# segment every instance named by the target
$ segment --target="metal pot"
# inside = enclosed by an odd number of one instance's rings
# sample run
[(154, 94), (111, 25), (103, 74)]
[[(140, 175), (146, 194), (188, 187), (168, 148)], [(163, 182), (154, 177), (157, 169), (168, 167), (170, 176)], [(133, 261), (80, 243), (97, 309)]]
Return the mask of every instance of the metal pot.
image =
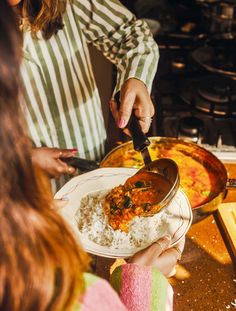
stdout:
[(236, 43), (236, 35), (222, 34), (220, 35), (216, 35), (211, 37), (207, 42), (207, 44), (194, 50), (191, 54), (191, 56), (195, 63), (206, 69), (206, 70), (215, 74), (220, 74), (235, 79), (236, 75), (235, 61)]
[[(193, 181), (193, 177), (184, 175), (188, 172), (184, 169), (191, 161), (195, 161), (199, 168), (201, 167), (209, 174), (212, 189), (206, 197), (206, 199), (192, 208), (195, 222), (207, 214), (216, 210), (224, 198), (227, 190), (230, 186), (236, 189), (236, 180), (227, 180), (227, 172), (222, 162), (210, 152), (203, 148), (191, 142), (174, 138), (154, 137), (150, 137), (151, 144), (148, 151), (151, 152), (152, 161), (155, 159), (155, 150), (159, 150), (156, 153), (156, 158), (163, 157), (171, 157), (178, 165), (180, 174), (180, 185), (188, 196), (188, 191), (191, 191), (190, 186), (185, 180)], [(144, 165), (141, 156), (133, 148), (132, 142), (127, 142), (110, 151), (102, 161), (100, 165), (102, 167), (135, 167), (139, 168)], [(209, 189), (205, 189), (206, 193)], [(196, 186), (198, 186), (196, 181)], [(172, 158), (171, 153), (173, 154)]]
[(212, 2), (206, 1), (202, 1), (202, 18), (203, 20), (202, 22), (204, 29), (212, 34), (227, 33), (231, 33), (235, 31), (236, 29), (236, 5), (234, 1), (226, 0), (222, 1), (216, 1)]

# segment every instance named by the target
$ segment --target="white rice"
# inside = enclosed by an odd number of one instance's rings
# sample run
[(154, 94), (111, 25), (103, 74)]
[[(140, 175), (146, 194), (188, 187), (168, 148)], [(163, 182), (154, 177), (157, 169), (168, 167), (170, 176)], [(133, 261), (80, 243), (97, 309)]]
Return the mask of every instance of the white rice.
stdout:
[(76, 220), (78, 224), (78, 228), (80, 232), (86, 235), (88, 239), (102, 246), (108, 246), (117, 249), (122, 248), (131, 249), (145, 246), (162, 237), (166, 231), (170, 220), (165, 209), (151, 217), (141, 217), (136, 216), (129, 224), (129, 232), (127, 233), (120, 230), (115, 230), (108, 224), (108, 219), (103, 210), (103, 206), (106, 194), (111, 190), (107, 190), (103, 191), (97, 191), (89, 194), (82, 198), (81, 203), (76, 213)]

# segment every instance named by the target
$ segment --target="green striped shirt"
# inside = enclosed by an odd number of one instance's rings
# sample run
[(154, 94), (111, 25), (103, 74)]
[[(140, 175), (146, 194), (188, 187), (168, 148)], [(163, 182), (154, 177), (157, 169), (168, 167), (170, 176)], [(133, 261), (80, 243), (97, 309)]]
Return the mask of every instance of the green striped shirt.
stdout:
[(143, 81), (150, 91), (153, 78), (156, 71), (158, 56), (158, 48), (150, 33), (149, 27), (142, 21), (138, 20), (116, 0), (73, 0), (67, 3), (67, 9), (63, 17), (64, 27), (48, 40), (43, 39), (40, 32), (37, 39), (33, 39), (29, 31), (24, 31), (24, 43), (23, 47), (24, 57), (21, 71), (23, 83), (23, 99), (26, 117), (30, 136), (37, 147), (43, 146), (65, 148), (78, 148), (80, 157), (99, 160), (104, 154), (104, 145), (106, 138), (106, 134), (99, 95), (92, 69), (88, 48), (90, 42), (106, 56), (110, 61), (116, 65), (118, 71), (116, 88), (114, 92), (118, 91), (124, 82), (129, 78), (134, 77)]

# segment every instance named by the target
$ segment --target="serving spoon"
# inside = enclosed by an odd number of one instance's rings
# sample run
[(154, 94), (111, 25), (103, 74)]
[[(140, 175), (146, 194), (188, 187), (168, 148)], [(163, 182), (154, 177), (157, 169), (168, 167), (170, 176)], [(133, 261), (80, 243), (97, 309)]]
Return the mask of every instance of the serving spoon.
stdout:
[(178, 168), (177, 164), (172, 160), (168, 158), (163, 158), (151, 162), (142, 168), (134, 175), (127, 179), (124, 185), (125, 188), (136, 188), (137, 192), (139, 187), (146, 182), (150, 182), (147, 187), (147, 191), (153, 190), (155, 194), (153, 197), (152, 193), (145, 199), (143, 201), (141, 196), (139, 204), (145, 206), (145, 203), (149, 205), (149, 209), (144, 211), (144, 213), (140, 216), (151, 216), (159, 212), (163, 208), (169, 204), (174, 197), (178, 190), (180, 181), (179, 175)]
[[(133, 176), (128, 179), (124, 185), (125, 187), (127, 183), (136, 185), (135, 184), (140, 178), (144, 181), (145, 180), (152, 180), (152, 184), (156, 191), (158, 195), (155, 196), (155, 202), (151, 203), (152, 207), (151, 211), (145, 215), (149, 216), (153, 215), (158, 212), (164, 207), (169, 204), (177, 192), (179, 187), (180, 181), (179, 172), (177, 164), (171, 159), (167, 158), (163, 158), (152, 161), (148, 149), (148, 147), (151, 143), (147, 136), (143, 133), (140, 125), (137, 118), (134, 114), (133, 111), (127, 125), (133, 140), (134, 150), (141, 152), (143, 159), (145, 165)], [(119, 108), (120, 102), (120, 94), (119, 92), (114, 96)]]

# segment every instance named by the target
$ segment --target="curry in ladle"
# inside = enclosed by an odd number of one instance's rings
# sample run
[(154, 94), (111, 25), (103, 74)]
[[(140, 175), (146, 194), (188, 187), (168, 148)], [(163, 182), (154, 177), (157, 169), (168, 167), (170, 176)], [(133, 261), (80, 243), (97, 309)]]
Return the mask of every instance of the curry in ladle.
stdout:
[(170, 181), (163, 176), (152, 172), (141, 171), (129, 178), (128, 178), (124, 185), (120, 185), (111, 190), (111, 192), (106, 196), (104, 208), (105, 213), (108, 217), (109, 223), (114, 230), (119, 229), (128, 233), (128, 223), (136, 216), (151, 216), (157, 213), (162, 209), (163, 205), (159, 204), (165, 199), (166, 195), (171, 189), (173, 185)]

